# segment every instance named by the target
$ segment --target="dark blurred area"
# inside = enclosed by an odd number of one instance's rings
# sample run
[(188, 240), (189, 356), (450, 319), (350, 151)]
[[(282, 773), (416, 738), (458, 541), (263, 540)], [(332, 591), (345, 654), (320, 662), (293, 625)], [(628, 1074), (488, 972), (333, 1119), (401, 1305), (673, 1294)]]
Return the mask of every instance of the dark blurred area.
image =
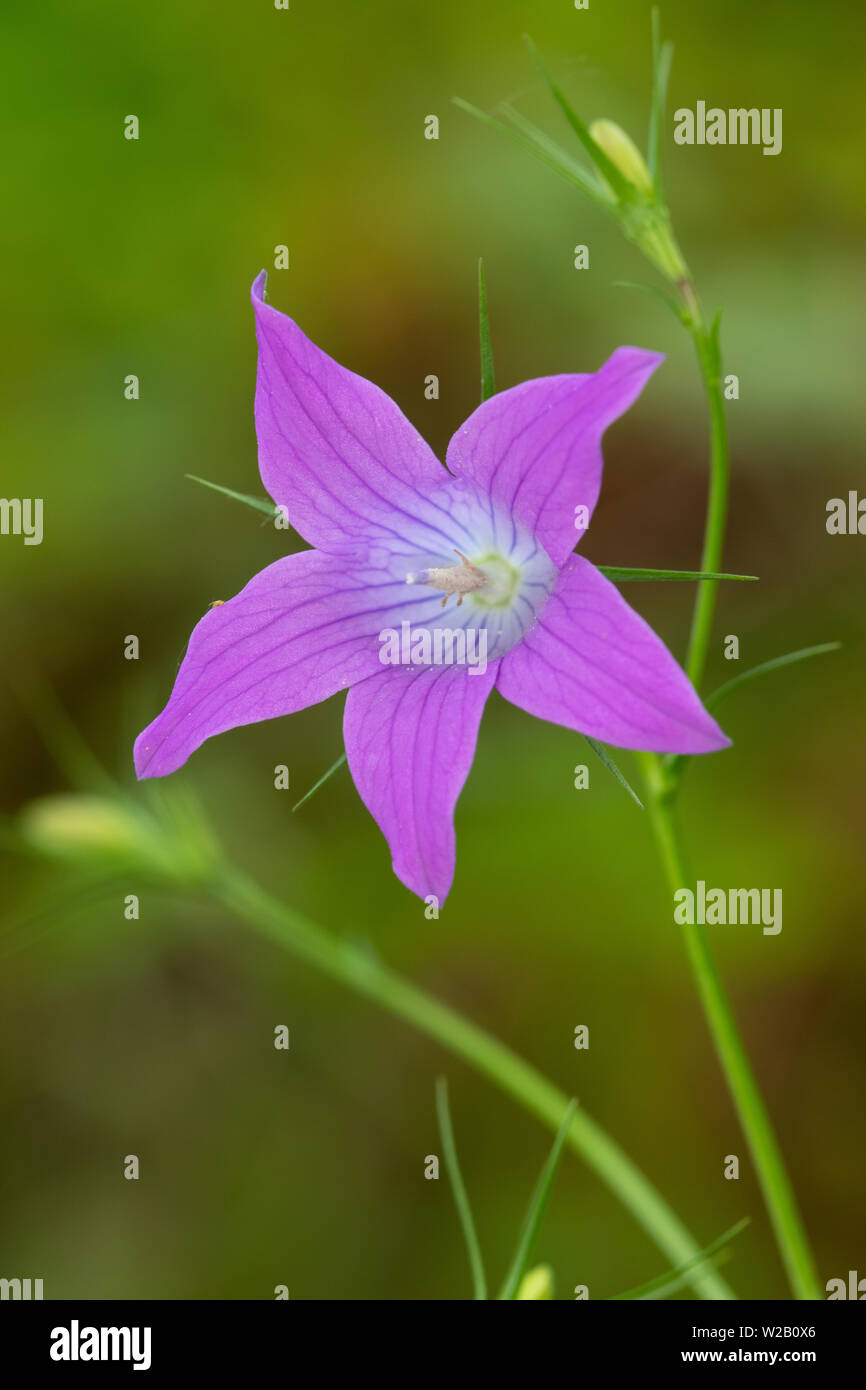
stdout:
[[(578, 12), (566, 3), (293, 3), (290, 9), (188, 0), (179, 6), (25, 5), (6, 6), (2, 98), (12, 151), (6, 166), (3, 496), (44, 498), (44, 543), (0, 536), (3, 605), (0, 719), (4, 814), (67, 785), (32, 716), (28, 680), (47, 680), (101, 762), (132, 787), (132, 739), (166, 701), (189, 631), (211, 601), (227, 598), (286, 549), (286, 534), (184, 474), (259, 495), (252, 404), (256, 356), (248, 287), (267, 265), (270, 298), (336, 359), (384, 387), (439, 453), (478, 399), (477, 257), (484, 256), (498, 386), (553, 372), (594, 370), (622, 342), (665, 351), (668, 362), (606, 442), (605, 487), (583, 553), (600, 564), (696, 568), (708, 475), (705, 407), (686, 335), (658, 301), (615, 283), (654, 275), (603, 216), (527, 154), (451, 105), (455, 94), (489, 108), (504, 97), (572, 147), (520, 39), (528, 29), (584, 117), (610, 116), (644, 143), (649, 95), (650, 5), (631, 0)], [(46, 1298), (267, 1298), (283, 1283), (295, 1298), (438, 1299), (469, 1294), (467, 1263), (447, 1183), (424, 1181), (424, 1155), (438, 1151), (433, 1079), (448, 1073), (461, 1162), (492, 1273), (503, 1269), (550, 1136), (514, 1104), (417, 1034), (302, 966), (203, 901), (143, 892), (140, 921), (125, 921), (122, 901), (84, 895), (75, 872), (7, 853), (0, 861), (3, 913), (11, 932), (0, 984), (3, 1271), (44, 1277)], [(824, 1283), (866, 1261), (863, 1006), (863, 537), (827, 535), (826, 501), (863, 488), (864, 191), (861, 18), (856, 6), (668, 0), (661, 23), (676, 45), (669, 109), (707, 103), (784, 109), (784, 149), (674, 147), (668, 118), (664, 168), (677, 231), (708, 309), (722, 305), (725, 365), (741, 382), (729, 409), (733, 470), (727, 569), (761, 579), (721, 590), (707, 689), (772, 656), (832, 639), (844, 648), (742, 688), (719, 712), (735, 746), (689, 769), (682, 811), (690, 860), (706, 883), (783, 888), (784, 929), (718, 928), (714, 943), (797, 1189)], [(208, 742), (177, 775), (205, 804), (227, 856), (316, 922), (359, 941), (502, 1038), (583, 1103), (656, 1183), (703, 1245), (749, 1214), (725, 1274), (743, 1298), (789, 1296), (741, 1135), (707, 1037), (645, 818), (572, 733), (530, 719), (494, 695), (458, 814), (458, 870), (452, 897), (435, 923), (391, 874), (387, 848), (343, 768), (294, 816), (290, 808), (342, 751), (341, 700)], [(570, 1153), (564, 1159), (538, 1247), (565, 1298), (577, 1282), (604, 1299), (663, 1271), (666, 1261), (607, 1190)], [(688, 634), (692, 586), (643, 584), (624, 591), (680, 657)], [(723, 635), (739, 635), (740, 663), (723, 660)], [(590, 791), (574, 791), (573, 767), (590, 763)], [(122, 1180), (126, 1153), (140, 1156), (141, 1180)], [(742, 1156), (740, 1182), (722, 1178), (728, 1153)], [(573, 269), (574, 244), (590, 246), (590, 270)], [(291, 1028), (291, 1051), (273, 1050), (278, 1023)], [(573, 1049), (576, 1024), (590, 1026), (590, 1050)], [(274, 790), (277, 763), (289, 765), (291, 790)], [(140, 117), (139, 141), (122, 138), (128, 113)], [(140, 400), (123, 398), (127, 374), (140, 377)], [(140, 659), (124, 660), (126, 634), (140, 638)], [(429, 113), (440, 117), (440, 140), (423, 139)], [(290, 247), (290, 269), (272, 269), (279, 244)], [(440, 377), (440, 399), (424, 399), (427, 375)]]

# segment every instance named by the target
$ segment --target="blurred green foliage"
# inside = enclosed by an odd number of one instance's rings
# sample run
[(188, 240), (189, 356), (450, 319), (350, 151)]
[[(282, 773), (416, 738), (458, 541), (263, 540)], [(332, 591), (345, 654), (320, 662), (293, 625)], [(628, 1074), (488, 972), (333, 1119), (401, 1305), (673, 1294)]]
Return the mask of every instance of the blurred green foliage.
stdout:
[[(585, 117), (612, 117), (643, 144), (649, 81), (649, 4), (626, 0), (577, 12), (565, 0), (416, 3), (293, 0), (291, 9), (189, 0), (175, 7), (11, 2), (6, 6), (2, 103), (15, 139), (6, 169), (3, 495), (45, 497), (44, 544), (0, 538), (4, 607), (0, 728), (5, 812), (67, 785), (36, 730), (19, 680), (31, 670), (48, 678), (101, 760), (130, 785), (132, 738), (165, 701), (191, 625), (284, 550), (285, 536), (248, 510), (185, 479), (188, 472), (258, 495), (252, 410), (255, 361), (249, 283), (285, 242), (292, 268), (271, 274), (270, 297), (336, 358), (387, 389), (438, 451), (478, 399), (476, 259), (484, 255), (498, 386), (551, 372), (593, 369), (623, 341), (667, 351), (667, 365), (606, 444), (606, 486), (584, 551), (601, 564), (695, 567), (707, 478), (702, 396), (685, 337), (657, 302), (611, 284), (646, 272), (609, 223), (556, 178), (450, 104), (455, 93), (488, 107), (504, 97), (567, 141), (519, 38), (527, 28)], [(469, 1294), (464, 1252), (447, 1185), (423, 1180), (423, 1156), (437, 1148), (432, 1082), (444, 1064), (480, 1237), (494, 1267), (504, 1267), (544, 1136), (532, 1120), (421, 1038), (319, 979), (202, 903), (143, 891), (140, 921), (125, 921), (121, 897), (81, 891), (74, 871), (7, 855), (0, 868), (10, 943), (0, 985), (4, 1273), (44, 1277), (46, 1297), (268, 1298), (281, 1282), (298, 1298), (445, 1298)], [(777, 674), (732, 696), (722, 715), (735, 747), (690, 769), (683, 810), (691, 862), (708, 883), (783, 887), (786, 925), (775, 939), (745, 928), (719, 929), (716, 945), (813, 1237), (823, 1281), (862, 1263), (864, 1248), (862, 539), (825, 535), (825, 504), (862, 478), (863, 165), (858, 11), (846, 5), (668, 2), (661, 19), (676, 48), (669, 108), (707, 102), (784, 108), (784, 150), (675, 148), (666, 130), (666, 183), (677, 231), (708, 308), (723, 304), (726, 365), (741, 376), (741, 399), (730, 407), (734, 487), (726, 569), (761, 575), (761, 584), (723, 586), (709, 686), (731, 677), (720, 636), (737, 632), (744, 666), (811, 643), (840, 638), (845, 651)], [(725, 1274), (744, 1297), (785, 1297), (785, 1287), (737, 1126), (704, 1030), (642, 814), (575, 737), (492, 699), (459, 813), (455, 891), (438, 923), (392, 878), (386, 846), (342, 770), (293, 816), (289, 808), (341, 752), (340, 701), (208, 743), (177, 777), (206, 803), (226, 853), (315, 920), (359, 939), (507, 1040), (583, 1102), (641, 1164), (704, 1243), (751, 1214)], [(602, 1298), (662, 1272), (665, 1264), (626, 1212), (567, 1154), (537, 1248), (562, 1297), (578, 1282)], [(692, 591), (683, 585), (630, 585), (626, 595), (682, 655)], [(743, 1157), (740, 1182), (722, 1180), (727, 1153)], [(140, 1156), (141, 1181), (122, 1180), (123, 1155)], [(274, 764), (290, 765), (291, 791), (274, 791)], [(586, 242), (592, 269), (572, 269), (572, 246)], [(291, 1027), (290, 1052), (272, 1048), (275, 1024)], [(577, 762), (590, 762), (590, 790), (573, 790)], [(140, 141), (121, 138), (126, 114), (140, 116)], [(140, 661), (123, 660), (125, 634), (140, 636)], [(141, 400), (124, 400), (123, 378), (140, 375)], [(441, 118), (439, 142), (422, 138), (427, 113)], [(572, 1048), (577, 1023), (590, 1026), (590, 1050)], [(440, 375), (440, 400), (424, 400), (426, 374)]]

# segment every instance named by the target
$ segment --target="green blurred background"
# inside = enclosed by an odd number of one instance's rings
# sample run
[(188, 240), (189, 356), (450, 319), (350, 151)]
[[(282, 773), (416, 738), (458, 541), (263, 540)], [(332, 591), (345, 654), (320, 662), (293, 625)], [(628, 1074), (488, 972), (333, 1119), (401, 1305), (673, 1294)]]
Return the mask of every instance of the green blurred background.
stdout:
[[(5, 813), (65, 784), (27, 709), (26, 673), (46, 677), (102, 761), (131, 785), (132, 738), (164, 703), (189, 631), (211, 600), (229, 597), (287, 544), (261, 517), (184, 479), (187, 472), (259, 493), (252, 411), (255, 359), (249, 283), (285, 242), (292, 268), (270, 274), (270, 297), (337, 359), (383, 386), (438, 451), (478, 400), (475, 260), (485, 256), (499, 386), (551, 372), (595, 369), (620, 342), (666, 351), (668, 363), (606, 444), (606, 486), (584, 552), (602, 564), (694, 567), (698, 559), (706, 476), (705, 413), (688, 340), (660, 303), (612, 283), (653, 276), (611, 225), (545, 168), (450, 104), (455, 93), (488, 107), (504, 97), (568, 143), (520, 40), (529, 29), (585, 118), (614, 117), (643, 142), (648, 105), (649, 4), (491, 1), (245, 3), (25, 5), (6, 5), (2, 99), (13, 143), (6, 171), (3, 495), (45, 498), (44, 544), (0, 538), (4, 606), (0, 721)], [(470, 1277), (447, 1184), (424, 1181), (423, 1156), (437, 1150), (433, 1078), (447, 1072), (462, 1162), (492, 1274), (501, 1273), (550, 1135), (500, 1094), (427, 1041), (289, 958), (206, 904), (144, 892), (140, 922), (124, 921), (120, 896), (80, 903), (75, 872), (9, 855), (2, 858), (2, 906), (13, 934), (0, 985), (0, 1107), (3, 1115), (1, 1275), (43, 1276), (46, 1297), (267, 1298), (283, 1282), (295, 1298), (435, 1299), (466, 1296)], [(729, 407), (734, 485), (726, 568), (762, 578), (722, 592), (708, 687), (733, 675), (720, 639), (739, 634), (742, 668), (797, 647), (840, 638), (846, 649), (744, 688), (722, 712), (735, 747), (691, 769), (682, 808), (691, 859), (708, 884), (782, 886), (785, 929), (774, 939), (753, 928), (718, 928), (713, 940), (793, 1175), (824, 1280), (866, 1266), (864, 1217), (862, 538), (826, 535), (825, 502), (862, 484), (863, 200), (860, 16), (853, 5), (667, 0), (662, 29), (677, 44), (669, 109), (696, 103), (784, 108), (784, 150), (774, 159), (753, 148), (676, 148), (666, 127), (666, 180), (679, 234), (707, 306), (723, 305), (726, 369), (740, 375), (741, 399)], [(294, 816), (289, 808), (341, 751), (341, 700), (209, 742), (177, 776), (206, 803), (227, 856), (330, 930), (369, 942), (386, 960), (505, 1039), (588, 1107), (655, 1181), (703, 1244), (751, 1214), (725, 1272), (743, 1297), (788, 1296), (746, 1153), (698, 1008), (645, 819), (597, 763), (586, 792), (573, 790), (573, 765), (592, 759), (580, 739), (492, 698), (459, 814), (455, 889), (438, 923), (392, 878), (386, 846), (343, 770)], [(561, 1298), (580, 1282), (603, 1299), (664, 1270), (665, 1260), (606, 1189), (567, 1154), (536, 1252), (554, 1266)], [(636, 585), (626, 595), (682, 655), (691, 586)], [(727, 1153), (742, 1155), (740, 1182), (722, 1179)], [(590, 245), (591, 270), (572, 269), (572, 246)], [(122, 1180), (124, 1154), (140, 1156), (141, 1180)], [(291, 1027), (291, 1052), (272, 1048), (276, 1023)], [(291, 791), (273, 789), (274, 764), (289, 764)], [(140, 636), (140, 661), (123, 660), (125, 634)], [(590, 1050), (573, 1050), (575, 1024), (590, 1025)], [(140, 141), (122, 139), (126, 114), (140, 116)], [(140, 375), (141, 400), (123, 399), (126, 374)], [(440, 376), (440, 400), (424, 400), (426, 374)], [(438, 143), (422, 138), (429, 113), (441, 120)]]

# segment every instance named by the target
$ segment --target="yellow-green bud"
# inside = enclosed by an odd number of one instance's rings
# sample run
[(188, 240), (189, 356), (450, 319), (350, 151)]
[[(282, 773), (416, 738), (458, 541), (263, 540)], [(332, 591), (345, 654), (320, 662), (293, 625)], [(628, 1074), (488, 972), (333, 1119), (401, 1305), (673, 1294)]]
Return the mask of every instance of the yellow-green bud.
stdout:
[(137, 817), (131, 814), (120, 804), (110, 799), (91, 795), (59, 794), (44, 796), (28, 804), (21, 813), (20, 827), (25, 839), (42, 853), (68, 855), (133, 855), (141, 848), (142, 828)]
[(72, 793), (43, 796), (25, 805), (17, 820), (22, 839), (40, 854), (85, 865), (97, 865), (106, 869), (128, 868), (176, 881), (199, 881), (213, 866), (215, 855), (205, 826), (169, 799), (160, 815), (154, 815), (126, 800), (97, 795)]
[(592, 137), (611, 161), (632, 184), (649, 195), (653, 190), (652, 180), (644, 158), (630, 136), (615, 123), (606, 119), (600, 119), (592, 123), (589, 129)]
[(526, 1273), (519, 1286), (515, 1296), (517, 1301), (528, 1301), (549, 1300), (553, 1298), (554, 1286), (553, 1271), (549, 1265), (539, 1265)]

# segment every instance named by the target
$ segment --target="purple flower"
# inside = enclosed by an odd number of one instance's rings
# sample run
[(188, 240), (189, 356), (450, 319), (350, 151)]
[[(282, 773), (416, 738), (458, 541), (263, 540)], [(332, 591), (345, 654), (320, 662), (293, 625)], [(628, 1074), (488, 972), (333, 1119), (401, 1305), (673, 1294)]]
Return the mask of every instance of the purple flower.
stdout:
[(594, 375), (561, 375), (528, 381), (488, 399), (459, 429), (447, 449), (447, 473), (392, 400), (373, 384), (341, 367), (312, 343), (291, 320), (264, 302), (265, 272), (252, 285), (259, 349), (255, 413), (262, 481), (311, 549), (282, 558), (255, 576), (235, 598), (208, 611), (194, 629), (169, 702), (134, 745), (138, 777), (161, 776), (177, 770), (207, 738), (239, 725), (290, 714), (348, 688), (343, 728), (349, 767), (361, 797), (390, 844), (395, 874), (417, 895), (446, 898), (455, 866), (454, 807), (471, 765), (482, 711), (492, 688), (530, 714), (621, 747), (684, 754), (708, 753), (729, 743), (662, 642), (593, 565), (572, 551), (598, 498), (602, 473), (601, 438), (606, 427), (630, 406), (663, 358), (638, 348), (619, 348)]

